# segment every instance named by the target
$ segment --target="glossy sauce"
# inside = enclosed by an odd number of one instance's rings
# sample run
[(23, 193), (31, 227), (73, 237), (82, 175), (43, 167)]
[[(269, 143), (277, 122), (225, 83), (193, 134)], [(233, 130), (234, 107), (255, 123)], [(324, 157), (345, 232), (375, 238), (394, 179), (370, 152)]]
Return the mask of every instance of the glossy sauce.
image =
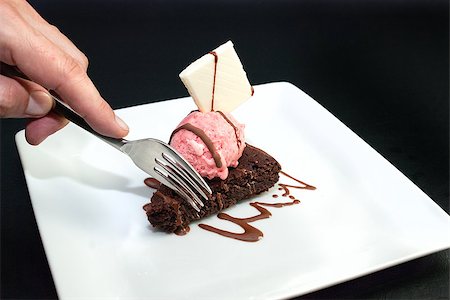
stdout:
[(187, 123), (180, 126), (173, 131), (169, 140), (169, 144), (174, 134), (183, 129), (193, 132), (196, 135), (202, 140), (207, 147), (211, 154), (215, 162), (217, 168), (221, 168), (222, 167), (222, 163), (220, 155), (217, 151), (212, 141), (206, 134), (203, 130), (189, 123)]
[(219, 111), (218, 112), (224, 119), (233, 129), (235, 133), (235, 135), (237, 146), (238, 151), (239, 149), (239, 148), (242, 143), (243, 142), (239, 139), (238, 130), (238, 129), (233, 123), (223, 112)]
[(288, 174), (282, 171), (280, 171), (280, 173), (293, 180), (301, 184), (302, 185), (290, 185), (281, 183), (277, 184), (280, 186), (279, 190), (284, 190), (284, 192), (281, 196), (285, 197), (289, 196), (289, 198), (294, 199), (296, 199), (292, 196), (290, 196), (290, 192), (289, 188), (301, 189), (314, 190), (317, 188), (304, 182), (295, 178)]
[(190, 231), (190, 227), (187, 225), (185, 226), (179, 226), (175, 232), (173, 232), (177, 235), (181, 236), (185, 235)]
[[(212, 51), (208, 53), (214, 56), (214, 66), (213, 85), (211, 101), (211, 111), (214, 111), (215, 90), (216, 84), (217, 67), (218, 63), (218, 54), (214, 51)], [(251, 87), (251, 96), (255, 95), (254, 94), (254, 89), (252, 85)]]
[[(212, 141), (206, 134), (203, 130), (189, 123), (187, 123), (180, 126), (173, 131), (169, 139), (169, 144), (175, 134), (179, 131), (183, 129), (190, 131), (199, 137), (207, 147), (211, 154), (215, 162), (217, 168), (222, 168), (222, 162), (220, 154), (217, 151)], [(218, 112), (224, 119), (233, 129), (235, 133), (236, 141), (237, 145), (238, 150), (242, 142), (239, 138), (238, 129), (228, 117), (222, 112), (218, 110)], [(190, 113), (197, 111), (198, 110), (192, 111)]]
[(144, 180), (144, 184), (145, 184), (149, 187), (154, 189), (158, 189), (161, 185), (161, 184), (157, 179), (153, 178), (147, 178)]
[[(225, 213), (218, 213), (218, 218), (229, 221), (241, 227), (245, 231), (242, 233), (238, 233), (224, 230), (205, 224), (199, 224), (200, 228), (213, 232), (226, 237), (248, 242), (256, 242), (263, 237), (263, 232), (255, 227), (249, 224), (256, 221), (269, 218), (271, 215), (270, 211), (262, 206), (279, 208), (298, 204), (301, 202), (290, 194), (289, 188), (313, 190), (317, 189), (314, 186), (307, 184), (280, 170), (280, 173), (293, 180), (301, 184), (300, 186), (281, 183), (277, 184), (281, 187), (278, 189), (284, 191), (281, 197), (288, 197), (294, 201), (288, 202), (271, 203), (255, 202), (251, 202), (250, 205), (257, 209), (259, 213), (258, 215), (252, 216), (245, 218), (237, 218)], [(273, 194), (272, 198), (278, 198), (278, 194)]]
[(214, 56), (214, 68), (213, 85), (212, 93), (211, 106), (211, 111), (214, 111), (214, 100), (215, 94), (216, 78), (217, 70), (218, 56), (216, 52), (214, 51), (208, 53)]

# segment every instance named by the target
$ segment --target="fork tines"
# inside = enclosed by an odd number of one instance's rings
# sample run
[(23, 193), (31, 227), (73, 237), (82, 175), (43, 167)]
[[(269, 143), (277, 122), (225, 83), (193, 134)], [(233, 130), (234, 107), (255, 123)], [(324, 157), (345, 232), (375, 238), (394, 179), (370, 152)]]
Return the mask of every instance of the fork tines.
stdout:
[[(198, 212), (204, 205), (201, 198), (208, 199), (207, 193), (211, 194), (211, 189), (190, 164), (185, 161), (179, 154), (174, 151), (171, 154), (162, 152), (162, 159), (155, 158), (156, 165), (154, 168), (155, 172), (167, 180), (171, 188), (175, 191), (182, 197)], [(173, 150), (169, 148), (168, 151)]]

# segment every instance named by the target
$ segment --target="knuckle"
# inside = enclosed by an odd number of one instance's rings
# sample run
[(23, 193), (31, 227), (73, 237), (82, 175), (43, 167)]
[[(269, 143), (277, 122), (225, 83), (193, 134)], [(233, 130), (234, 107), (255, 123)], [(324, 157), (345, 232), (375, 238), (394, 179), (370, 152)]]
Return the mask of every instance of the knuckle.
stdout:
[(78, 78), (84, 75), (85, 72), (83, 71), (81, 67), (76, 60), (69, 56), (62, 60), (61, 68), (63, 72), (68, 78), (73, 78), (71, 77)]
[[(82, 117), (88, 120), (92, 120), (95, 118), (97, 118), (97, 122), (101, 120), (99, 118), (98, 120), (98, 115), (100, 114), (109, 118), (109, 114), (107, 112), (111, 110), (109, 104), (105, 101), (102, 100), (91, 104), (91, 106), (89, 110)], [(106, 121), (103, 116), (102, 121)]]
[(88, 59), (85, 54), (78, 50), (74, 54), (74, 58), (84, 72), (87, 72), (88, 67), (89, 63)]
[(57, 90), (62, 86), (68, 84), (75, 84), (86, 79), (87, 75), (85, 71), (76, 60), (69, 56), (66, 56), (65, 58), (61, 60), (59, 68), (60, 68), (60, 74), (62, 74), (61, 82), (60, 85), (55, 88)]
[(103, 100), (99, 102), (98, 107), (100, 111), (109, 111), (110, 109), (110, 108), (109, 104), (105, 101), (104, 102)]
[(89, 65), (89, 61), (87, 57), (84, 53), (80, 52), (80, 56), (81, 60), (80, 62), (82, 67), (86, 72), (87, 70)]
[(57, 34), (61, 34), (61, 33), (58, 27), (52, 24), (48, 24), (48, 27), (50, 31)]

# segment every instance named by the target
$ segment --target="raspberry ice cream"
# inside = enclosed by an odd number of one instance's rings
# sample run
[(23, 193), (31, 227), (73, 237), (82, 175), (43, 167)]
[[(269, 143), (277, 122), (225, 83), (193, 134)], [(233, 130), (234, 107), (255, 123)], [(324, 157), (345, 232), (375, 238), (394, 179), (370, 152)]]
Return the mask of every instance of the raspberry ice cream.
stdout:
[(245, 147), (244, 134), (244, 125), (237, 122), (230, 114), (216, 111), (210, 112), (204, 112), (194, 111), (184, 118), (172, 134), (170, 141), (170, 145), (176, 149), (202, 176), (211, 179), (218, 177), (223, 180), (227, 178), (228, 174), (228, 167), (236, 167)]

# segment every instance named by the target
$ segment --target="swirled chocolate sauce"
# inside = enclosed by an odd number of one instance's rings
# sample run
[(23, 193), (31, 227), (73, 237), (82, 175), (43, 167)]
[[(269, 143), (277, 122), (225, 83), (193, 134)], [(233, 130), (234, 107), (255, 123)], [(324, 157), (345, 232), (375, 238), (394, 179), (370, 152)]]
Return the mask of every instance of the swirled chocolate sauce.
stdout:
[[(289, 188), (305, 189), (312, 190), (316, 189), (314, 186), (307, 184), (280, 170), (280, 173), (296, 181), (302, 185), (298, 186), (279, 183), (280, 189), (284, 190), (283, 197), (288, 197), (294, 201), (288, 202), (270, 203), (258, 202), (251, 202), (250, 205), (254, 207), (259, 211), (258, 215), (245, 218), (237, 218), (225, 213), (218, 213), (218, 218), (229, 221), (241, 227), (245, 231), (242, 233), (238, 233), (224, 230), (205, 224), (199, 224), (200, 228), (213, 232), (226, 237), (248, 242), (255, 242), (259, 240), (263, 237), (263, 232), (248, 223), (269, 218), (271, 215), (270, 211), (261, 206), (265, 206), (278, 208), (299, 204), (300, 200), (295, 199), (295, 197), (291, 195)], [(276, 198), (279, 196), (275, 194), (272, 198)]]
[[(204, 143), (207, 147), (210, 152), (211, 153), (216, 165), (216, 167), (220, 168), (222, 167), (222, 163), (220, 155), (217, 151), (212, 141), (206, 134), (203, 130), (189, 123), (187, 123), (175, 129), (172, 133), (169, 139), (169, 145), (174, 135), (174, 134), (183, 129), (189, 130), (199, 137)], [(230, 119), (221, 111), (217, 111), (224, 119), (233, 129), (235, 133), (235, 135), (238, 150), (242, 143), (242, 140), (239, 138), (238, 129)], [(194, 110), (189, 113), (197, 112), (199, 110)]]
[(298, 204), (301, 202), (295, 198), (292, 202), (274, 203), (270, 203), (254, 202), (260, 205), (262, 205), (272, 207), (280, 208), (285, 206), (289, 206), (293, 205)]
[(227, 237), (232, 238), (243, 241), (251, 242), (255, 242), (259, 240), (263, 237), (263, 232), (255, 227), (248, 223), (256, 221), (269, 218), (271, 215), (270, 211), (261, 206), (267, 206), (279, 208), (285, 206), (292, 205), (300, 203), (297, 199), (292, 202), (282, 203), (273, 203), (253, 202), (249, 204), (259, 210), (259, 214), (257, 215), (245, 218), (239, 218), (233, 217), (228, 214), (224, 213), (219, 213), (218, 218), (226, 220), (236, 224), (241, 227), (245, 231), (242, 233), (237, 233), (224, 230), (209, 225), (203, 224), (198, 224), (201, 228)]
[(227, 237), (249, 242), (255, 242), (262, 238), (264, 234), (260, 230), (244, 221), (233, 217), (227, 214), (223, 213), (219, 213), (218, 218), (230, 221), (240, 226), (245, 231), (242, 233), (236, 233), (220, 229), (209, 225), (203, 224), (198, 224), (201, 228), (221, 235)]
[(282, 171), (280, 171), (280, 173), (293, 180), (301, 184), (300, 186), (294, 185), (290, 185), (281, 183), (277, 184), (280, 186), (279, 190), (284, 190), (284, 192), (282, 196), (285, 197), (289, 196), (289, 198), (294, 199), (294, 197), (292, 196), (290, 196), (290, 192), (289, 188), (304, 189), (310, 190), (314, 190), (317, 188), (304, 182), (295, 178), (288, 174)]
[[(224, 180), (215, 179), (206, 181), (213, 192), (208, 200), (204, 201), (204, 206), (198, 214), (192, 206), (173, 190), (162, 184), (153, 195), (149, 204), (145, 205), (145, 210), (147, 218), (154, 228), (167, 232), (181, 234), (187, 232), (187, 227), (190, 223), (210, 215), (219, 213), (223, 209), (233, 206), (238, 202), (247, 199), (264, 192), (273, 187), (279, 180), (281, 167), (275, 159), (265, 152), (251, 145), (247, 144), (236, 168), (229, 168), (230, 175)], [(250, 217), (245, 220), (255, 222), (267, 217), (267, 212), (260, 208), (269, 206), (255, 203), (260, 207), (259, 214)], [(145, 180), (146, 184), (153, 187), (157, 187), (158, 183), (152, 180)], [(262, 235), (256, 230), (256, 239)], [(249, 226), (247, 231), (254, 232)], [(255, 239), (254, 233), (250, 240)], [(250, 223), (251, 226), (254, 227), (254, 223)]]
[(243, 142), (239, 139), (238, 130), (238, 129), (234, 124), (223, 112), (219, 111), (218, 112), (224, 119), (233, 129), (234, 130), (237, 144), (237, 148), (239, 149), (239, 148), (242, 143)]
[(173, 131), (170, 137), (169, 142), (171, 141), (174, 135), (174, 134), (183, 129), (193, 132), (196, 135), (202, 140), (207, 147), (211, 154), (215, 162), (217, 168), (221, 168), (222, 167), (222, 163), (220, 155), (217, 151), (212, 141), (206, 134), (203, 130), (189, 123), (187, 123), (180, 126)]
[(214, 51), (212, 51), (208, 53), (214, 56), (214, 68), (213, 85), (212, 93), (211, 106), (211, 111), (214, 111), (214, 99), (215, 95), (216, 79), (217, 70), (218, 56), (216, 52)]

